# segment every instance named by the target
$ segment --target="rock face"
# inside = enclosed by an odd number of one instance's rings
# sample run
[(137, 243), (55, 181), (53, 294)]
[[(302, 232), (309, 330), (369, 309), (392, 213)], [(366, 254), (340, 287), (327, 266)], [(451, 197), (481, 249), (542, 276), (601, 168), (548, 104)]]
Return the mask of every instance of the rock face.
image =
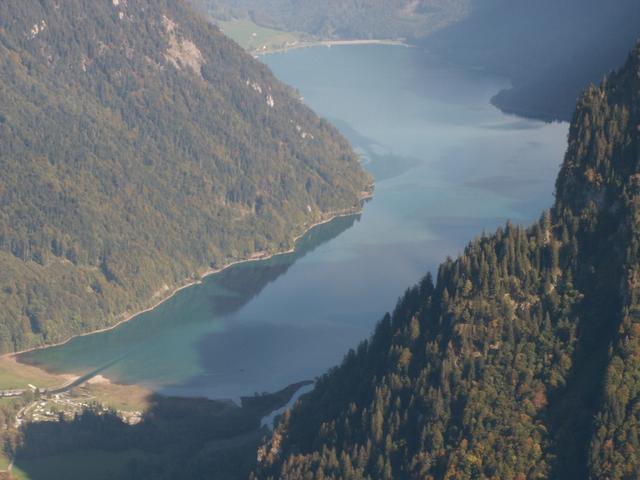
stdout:
[[(63, 340), (71, 335), (111, 325), (123, 315), (154, 303), (167, 290), (181, 284), (192, 275), (254, 254), (289, 248), (294, 237), (308, 225), (336, 211), (358, 208), (360, 192), (370, 182), (348, 144), (336, 130), (304, 106), (292, 90), (278, 82), (266, 67), (249, 56), (180, 0), (8, 0), (0, 2), (0, 291), (0, 350), (4, 352)], [(309, 135), (302, 139), (295, 126), (300, 124)]]
[(384, 317), (371, 339), (347, 355), (342, 365), (327, 374), (278, 426), (271, 441), (263, 446), (255, 478), (289, 479), (308, 478), (378, 479), (555, 478), (627, 479), (640, 477), (640, 379), (640, 149), (640, 51), (637, 47), (622, 70), (610, 76), (601, 86), (588, 89), (579, 100), (571, 127), (568, 150), (557, 183), (556, 203), (539, 222), (527, 229), (508, 225), (493, 235), (472, 241), (460, 258), (442, 264), (434, 284), (430, 276), (406, 292), (392, 314)]

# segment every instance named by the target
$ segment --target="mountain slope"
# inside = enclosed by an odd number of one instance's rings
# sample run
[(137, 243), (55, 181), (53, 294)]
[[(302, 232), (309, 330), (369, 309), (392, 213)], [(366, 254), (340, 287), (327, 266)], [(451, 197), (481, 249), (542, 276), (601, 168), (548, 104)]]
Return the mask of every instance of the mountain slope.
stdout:
[(291, 90), (278, 82), (268, 70), (193, 12), (183, 1), (153, 0), (7, 0), (0, 3), (0, 283), (0, 351), (9, 351), (62, 340), (71, 335), (111, 325), (124, 314), (148, 306), (196, 273), (262, 252), (267, 253), (291, 247), (293, 238), (311, 224), (337, 211), (357, 209), (368, 180), (351, 148), (335, 129), (308, 110)]
[(636, 47), (623, 70), (611, 76), (601, 87), (589, 89), (580, 99), (570, 131), (568, 151), (557, 182), (556, 204), (527, 230), (510, 225), (491, 236), (475, 239), (457, 260), (449, 260), (440, 267), (435, 285), (429, 275), (401, 299), (392, 315), (384, 316), (372, 338), (346, 357), (342, 365), (320, 379), (315, 389), (284, 417), (270, 441), (261, 448), (256, 478), (296, 479), (300, 478), (387, 479), (418, 478), (595, 478), (626, 479), (640, 476), (638, 425), (640, 394), (640, 330), (638, 326), (638, 298), (640, 291), (640, 151), (637, 146), (640, 129), (640, 46)]

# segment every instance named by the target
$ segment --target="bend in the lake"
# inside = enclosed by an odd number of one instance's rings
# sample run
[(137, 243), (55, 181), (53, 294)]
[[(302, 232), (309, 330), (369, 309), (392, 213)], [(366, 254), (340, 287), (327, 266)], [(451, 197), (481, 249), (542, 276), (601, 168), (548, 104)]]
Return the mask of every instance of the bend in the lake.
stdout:
[(384, 312), (392, 309), (398, 296), (428, 270), (433, 270), (446, 256), (458, 254), (472, 237), (484, 230), (489, 232), (509, 220), (527, 225), (552, 203), (554, 181), (566, 144), (567, 124), (545, 124), (505, 115), (489, 104), (491, 97), (509, 82), (482, 72), (455, 69), (416, 49), (379, 45), (300, 49), (262, 57), (281, 79), (298, 89), (305, 102), (334, 124), (349, 138), (376, 180), (376, 197), (365, 206), (362, 216), (343, 217), (311, 230), (299, 241), (294, 252), (272, 258), (236, 265), (183, 290), (153, 310), (111, 331), (75, 339), (64, 345), (26, 354), (19, 359), (56, 372), (86, 373), (110, 364), (101, 374), (115, 382), (141, 384), (163, 394), (217, 398), (236, 398), (256, 392), (275, 391), (300, 380), (312, 379), (340, 361), (345, 352), (367, 337)]

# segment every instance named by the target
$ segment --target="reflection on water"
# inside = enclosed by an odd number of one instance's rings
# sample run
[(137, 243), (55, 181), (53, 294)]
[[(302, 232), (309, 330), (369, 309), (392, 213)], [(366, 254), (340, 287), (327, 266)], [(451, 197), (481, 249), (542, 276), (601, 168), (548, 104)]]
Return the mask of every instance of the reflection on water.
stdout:
[[(194, 376), (189, 383), (194, 386), (204, 379), (241, 374), (247, 365), (237, 361), (227, 362), (239, 355), (244, 356), (251, 335), (240, 333), (243, 325), (228, 325), (234, 314), (290, 268), (295, 262), (354, 225), (360, 218), (360, 214), (337, 218), (312, 229), (297, 242), (295, 251), (263, 260), (237, 264), (219, 273), (205, 278), (201, 284), (181, 291), (153, 311), (145, 313), (113, 330), (99, 334), (79, 337), (62, 346), (27, 353), (20, 356), (21, 361), (42, 366), (54, 372), (73, 372), (81, 374), (108, 368), (109, 378), (121, 382), (142, 382), (159, 390), (174, 382), (179, 382), (186, 376)], [(269, 333), (258, 331), (256, 350)], [(194, 354), (197, 362), (185, 362)], [(184, 393), (188, 386), (178, 387), (174, 384), (173, 389), (179, 388)], [(206, 339), (211, 338), (215, 341), (213, 347)], [(235, 398), (235, 391), (227, 395)]]
[(118, 381), (143, 383), (163, 393), (233, 399), (258, 391), (275, 391), (300, 380), (312, 379), (340, 361), (345, 352), (370, 334), (377, 320), (394, 306), (399, 295), (429, 270), (433, 271), (447, 255), (457, 255), (474, 236), (494, 229), (508, 220), (528, 224), (552, 203), (553, 184), (566, 146), (567, 125), (538, 123), (503, 114), (490, 105), (490, 98), (508, 82), (485, 73), (457, 70), (415, 49), (376, 46), (351, 47), (306, 49), (264, 57), (279, 77), (299, 89), (306, 103), (335, 124), (353, 144), (367, 169), (376, 177), (376, 197), (367, 204), (361, 219), (344, 218), (314, 230), (301, 240), (295, 253), (267, 260), (238, 265), (178, 294), (159, 308), (108, 333), (76, 339), (63, 347), (28, 354), (28, 360), (58, 371), (87, 372), (123, 357), (101, 374)]
[(377, 183), (394, 178), (408, 172), (414, 168), (418, 167), (422, 162), (419, 158), (394, 154), (390, 148), (380, 144), (374, 140), (366, 137), (352, 128), (349, 124), (339, 119), (331, 118), (330, 121), (334, 125), (345, 135), (356, 148), (356, 152), (360, 154), (368, 171), (373, 175)]

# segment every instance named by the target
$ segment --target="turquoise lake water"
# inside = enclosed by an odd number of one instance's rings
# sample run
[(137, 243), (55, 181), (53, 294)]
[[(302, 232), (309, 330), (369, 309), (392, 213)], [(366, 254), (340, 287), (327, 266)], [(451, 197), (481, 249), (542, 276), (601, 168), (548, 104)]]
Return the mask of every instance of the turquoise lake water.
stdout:
[(375, 198), (365, 206), (362, 216), (343, 218), (317, 228), (301, 239), (296, 252), (264, 261), (241, 264), (206, 279), (202, 284), (184, 290), (161, 306), (109, 332), (78, 338), (63, 346), (26, 354), (21, 358), (54, 371), (84, 373), (110, 364), (101, 374), (117, 382), (142, 384), (164, 394), (233, 398), (258, 392), (278, 390), (296, 381), (312, 379), (340, 361), (346, 351), (368, 336), (384, 313), (394, 308), (397, 298), (428, 271), (434, 271), (446, 255), (456, 256), (475, 235), (493, 230), (508, 220), (527, 225), (553, 202), (553, 184), (566, 147), (567, 124), (546, 124), (505, 115), (490, 105), (490, 98), (509, 82), (482, 72), (457, 70), (416, 49), (377, 45), (310, 48), (262, 57), (280, 79), (298, 89), (307, 104), (336, 125), (352, 143), (376, 180)]

